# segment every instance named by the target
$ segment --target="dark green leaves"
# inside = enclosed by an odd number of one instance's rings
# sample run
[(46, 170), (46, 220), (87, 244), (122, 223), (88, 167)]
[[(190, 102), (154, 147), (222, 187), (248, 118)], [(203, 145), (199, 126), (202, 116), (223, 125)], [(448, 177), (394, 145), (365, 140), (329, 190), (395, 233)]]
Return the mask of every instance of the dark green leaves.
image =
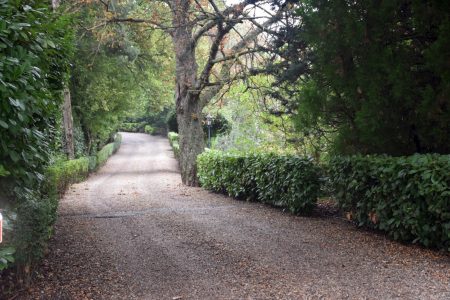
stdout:
[(225, 153), (216, 151), (208, 151), (198, 156), (198, 176), (203, 187), (220, 192), (224, 192), (233, 197), (249, 200), (255, 200), (273, 205), (287, 208), (294, 213), (308, 213), (314, 207), (318, 197), (320, 188), (320, 169), (309, 159), (291, 155), (283, 155), (262, 153), (248, 154)]
[(329, 169), (331, 181), (335, 191), (335, 196), (340, 206), (344, 211), (351, 212), (351, 217), (362, 226), (367, 226), (383, 230), (395, 239), (405, 241), (413, 241), (428, 246), (438, 247), (450, 250), (450, 196), (450, 155), (417, 155), (406, 157), (368, 156), (336, 157), (331, 161)]

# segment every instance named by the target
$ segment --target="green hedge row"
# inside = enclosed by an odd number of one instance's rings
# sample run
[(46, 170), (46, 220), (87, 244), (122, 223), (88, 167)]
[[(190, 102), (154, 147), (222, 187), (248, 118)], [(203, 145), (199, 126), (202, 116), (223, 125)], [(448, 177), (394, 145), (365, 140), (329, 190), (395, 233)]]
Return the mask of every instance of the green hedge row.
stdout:
[(173, 132), (169, 132), (168, 135), (169, 142), (173, 150), (174, 154), (177, 159), (179, 159), (180, 151), (179, 141), (179, 137), (178, 133)]
[(292, 155), (262, 154), (237, 154), (214, 151), (207, 151), (198, 156), (198, 174), (201, 185), (206, 188), (214, 191), (226, 193), (231, 196), (242, 199), (255, 200), (265, 203), (288, 208), (292, 213), (309, 213), (315, 205), (320, 191), (321, 171), (310, 159)]
[(425, 246), (430, 246), (450, 250), (450, 155), (433, 155), (416, 155), (408, 157), (368, 156), (336, 157), (330, 162), (329, 173), (335, 196), (341, 208), (361, 226), (367, 226), (385, 231), (396, 240), (417, 242)]
[(48, 192), (54, 193), (58, 195), (62, 195), (70, 184), (81, 181), (86, 178), (89, 173), (89, 166), (90, 160), (86, 157), (82, 158), (60, 162), (47, 168), (46, 177), (46, 184)]
[[(51, 236), (53, 229), (53, 225), (56, 220), (57, 212), (58, 200), (68, 187), (71, 184), (81, 181), (87, 177), (90, 171), (96, 170), (98, 160), (103, 163), (107, 158), (119, 148), (121, 141), (121, 136), (117, 135), (114, 142), (106, 146), (95, 156), (85, 157), (67, 161), (60, 161), (46, 168), (44, 175), (44, 180), (38, 191), (34, 191), (29, 189), (22, 189), (21, 193), (23, 198), (28, 199), (14, 209), (11, 208), (4, 212), (7, 218), (6, 222), (8, 233), (4, 242), (0, 246), (0, 270), (10, 266), (11, 262), (15, 262), (18, 267), (18, 272), (24, 272), (28, 274), (18, 274), (19, 277), (26, 278), (30, 275), (30, 267), (36, 262), (43, 257), (47, 244), (48, 240)], [(17, 216), (17, 218), (11, 218), (7, 216)]]
[(113, 154), (114, 150), (114, 144), (112, 143), (110, 143), (106, 145), (97, 153), (96, 158), (97, 156), (97, 164), (96, 168), (103, 166), (106, 162), (109, 157)]
[(106, 145), (99, 151), (97, 152), (96, 159), (96, 168), (103, 166), (106, 162), (109, 157), (116, 152), (117, 152), (121, 144), (122, 136), (119, 134), (117, 134), (113, 142)]

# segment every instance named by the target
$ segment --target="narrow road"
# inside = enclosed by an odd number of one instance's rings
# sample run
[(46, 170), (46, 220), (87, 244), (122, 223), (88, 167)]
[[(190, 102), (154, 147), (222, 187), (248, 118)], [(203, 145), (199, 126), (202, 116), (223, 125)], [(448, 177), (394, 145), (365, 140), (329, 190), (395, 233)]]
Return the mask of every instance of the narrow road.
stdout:
[(448, 255), (390, 241), (382, 235), (358, 229), (343, 220), (329, 217), (299, 217), (256, 203), (241, 202), (197, 188), (184, 187), (181, 183), (177, 165), (166, 139), (142, 134), (123, 133), (123, 145), (104, 167), (86, 181), (72, 186), (60, 203), (59, 217), (48, 255), (38, 270), (34, 284), (19, 299), (394, 299), (450, 299), (450, 259)]

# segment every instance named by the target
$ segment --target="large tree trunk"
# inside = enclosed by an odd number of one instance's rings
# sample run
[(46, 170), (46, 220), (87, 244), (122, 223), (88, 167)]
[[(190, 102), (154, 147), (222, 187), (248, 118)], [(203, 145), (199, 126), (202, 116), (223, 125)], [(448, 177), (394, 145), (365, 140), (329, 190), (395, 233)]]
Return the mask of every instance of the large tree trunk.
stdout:
[(69, 159), (74, 159), (74, 151), (73, 128), (73, 122), (71, 104), (71, 100), (70, 91), (67, 87), (64, 90), (64, 94), (63, 117), (63, 122), (65, 138), (65, 150), (67, 154)]
[(202, 110), (204, 105), (199, 100), (199, 93), (192, 90), (195, 85), (197, 78), (197, 72), (198, 68), (195, 55), (195, 47), (191, 41), (193, 26), (189, 19), (190, 0), (173, 0), (171, 3), (173, 14), (173, 29), (172, 36), (176, 58), (176, 89), (175, 96), (177, 117), (179, 133), (180, 157), (180, 164), (182, 180), (183, 183), (190, 186), (198, 186), (198, 181), (196, 171), (196, 157), (204, 150), (204, 139), (202, 127)]

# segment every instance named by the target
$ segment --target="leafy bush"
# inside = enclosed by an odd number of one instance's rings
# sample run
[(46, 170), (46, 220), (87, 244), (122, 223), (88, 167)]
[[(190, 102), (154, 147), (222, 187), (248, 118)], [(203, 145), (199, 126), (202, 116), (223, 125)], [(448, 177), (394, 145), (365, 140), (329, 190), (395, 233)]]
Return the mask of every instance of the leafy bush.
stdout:
[(70, 160), (57, 163), (49, 167), (46, 172), (46, 182), (47, 190), (51, 193), (55, 193), (58, 195), (62, 195), (70, 184), (81, 181), (86, 178), (89, 172), (89, 165), (90, 161), (88, 157), (84, 157), (78, 159)]
[(47, 241), (56, 215), (56, 198), (46, 190), (48, 185), (43, 174), (52, 154), (56, 149), (55, 144), (62, 100), (62, 91), (68, 79), (68, 72), (73, 51), (74, 40), (70, 17), (60, 15), (51, 11), (48, 1), (37, 0), (35, 1), (0, 1), (0, 154), (0, 175), (9, 177), (0, 179), (0, 190), (7, 186), (7, 190), (1, 190), (3, 206), (5, 198), (10, 210), (15, 216), (12, 226), (14, 240), (7, 242), (16, 249), (16, 253), (11, 253), (11, 248), (0, 255), (10, 263), (13, 254), (19, 266), (29, 266), (42, 256), (43, 246)]
[(116, 134), (114, 141), (114, 142), (108, 144), (101, 149), (97, 154), (97, 158), (96, 163), (97, 161), (97, 167), (100, 167), (104, 165), (109, 157), (116, 152), (117, 152), (121, 144), (122, 137), (120, 134)]
[(385, 231), (396, 240), (417, 242), (425, 246), (432, 246), (446, 249), (450, 251), (450, 155), (427, 154), (429, 155), (416, 155), (408, 157), (368, 156), (337, 157), (332, 160), (329, 168), (331, 183), (335, 191), (336, 198), (341, 208), (348, 212), (348, 216), (359, 222), (359, 226), (367, 226)]
[(154, 134), (155, 130), (155, 128), (149, 125), (145, 125), (144, 130), (145, 133), (150, 134)]
[(176, 142), (178, 143), (178, 139), (179, 139), (178, 133), (173, 132), (169, 132), (168, 135), (169, 142), (171, 145), (171, 147), (173, 143)]
[(146, 122), (134, 123), (128, 122), (130, 123), (123, 123), (120, 128), (120, 131), (129, 132), (144, 132), (144, 127), (146, 126)]
[(97, 166), (100, 167), (104, 165), (109, 157), (113, 154), (114, 148), (114, 143), (109, 143), (100, 150), (97, 154)]
[(283, 155), (260, 153), (251, 154), (227, 153), (216, 151), (207, 151), (198, 156), (198, 175), (202, 186), (213, 191), (224, 192), (233, 197), (259, 201), (277, 206), (286, 207), (293, 213), (309, 213), (315, 205), (320, 189), (320, 169), (309, 159), (292, 155)]
[(180, 152), (179, 139), (178, 133), (173, 132), (169, 132), (168, 135), (169, 142), (171, 146), (173, 151), (176, 158), (179, 159)]
[(7, 268), (8, 264), (11, 264), (15, 262), (14, 255), (15, 251), (14, 247), (5, 247), (0, 249), (0, 271), (6, 268)]

